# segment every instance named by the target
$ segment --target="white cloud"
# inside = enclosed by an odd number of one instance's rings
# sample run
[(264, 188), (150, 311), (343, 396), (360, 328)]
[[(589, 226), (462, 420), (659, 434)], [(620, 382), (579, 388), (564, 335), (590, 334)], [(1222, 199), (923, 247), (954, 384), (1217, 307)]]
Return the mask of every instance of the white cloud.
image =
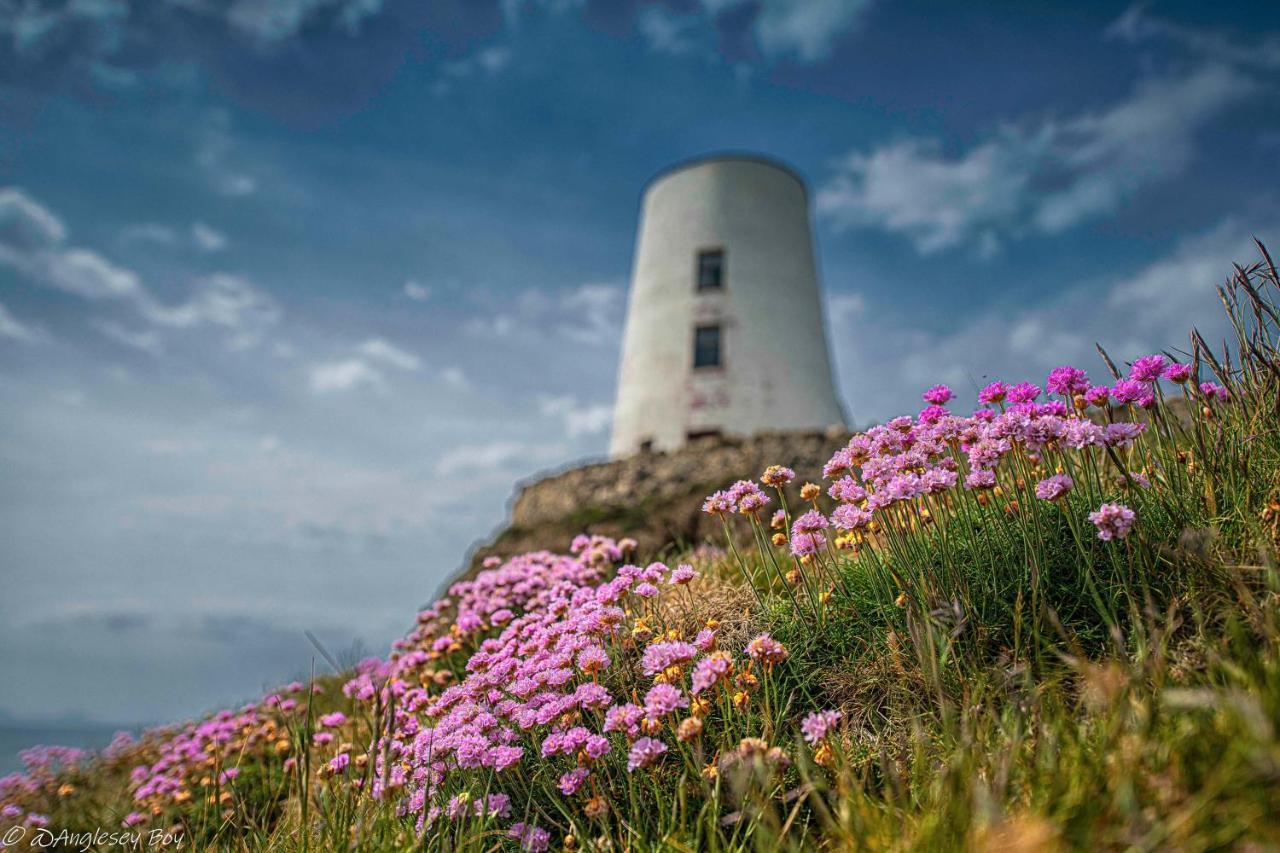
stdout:
[(565, 319), (560, 328), (563, 334), (590, 345), (602, 345), (614, 343), (620, 335), (624, 310), (623, 305), (625, 294), (622, 286), (612, 283), (587, 283), (560, 295), (560, 313)]
[(228, 241), (225, 235), (203, 222), (197, 222), (192, 225), (191, 232), (193, 241), (200, 250), (210, 253), (219, 251), (226, 247)]
[(869, 153), (854, 152), (838, 165), (836, 175), (821, 188), (816, 203), (818, 211), (839, 227), (874, 226), (906, 235), (925, 254), (966, 244), (982, 256), (996, 251), (1002, 242), (1033, 232), (1054, 233), (1115, 210), (1139, 188), (1180, 175), (1194, 159), (1196, 133), (1231, 107), (1261, 91), (1253, 80), (1225, 66), (1212, 64), (1181, 77), (1151, 80), (1139, 86), (1130, 97), (1104, 111), (1026, 126), (1005, 126), (989, 139), (953, 156), (933, 140), (893, 141)]
[(7, 338), (22, 343), (29, 344), (38, 343), (46, 338), (42, 331), (32, 326), (23, 323), (16, 318), (3, 303), (0, 303), (0, 338)]
[(362, 359), (351, 358), (317, 365), (310, 371), (310, 388), (317, 393), (342, 392), (364, 387), (380, 390), (386, 387), (385, 375)]
[(423, 363), (419, 357), (380, 338), (375, 338), (365, 342), (357, 348), (359, 352), (370, 359), (404, 370), (413, 371), (419, 370)]
[[(278, 320), (282, 312), (273, 298), (242, 276), (222, 272), (194, 279), (188, 299), (169, 306), (157, 300), (134, 271), (118, 265), (91, 249), (65, 245), (65, 229), (54, 214), (19, 190), (0, 191), (0, 263), (16, 269), (34, 282), (96, 301), (117, 300), (132, 304), (147, 323), (161, 328), (188, 329), (206, 325), (221, 328), (230, 333), (229, 344), (234, 349), (253, 347)], [(130, 331), (114, 322), (104, 334), (120, 342), (158, 355), (163, 349), (154, 330)], [(133, 228), (134, 238), (156, 240), (176, 233), (160, 225), (146, 225)], [(211, 230), (201, 238), (199, 222), (192, 228), (192, 240), (210, 247), (223, 238)]]
[(539, 411), (543, 416), (563, 419), (566, 434), (570, 439), (586, 435), (597, 435), (607, 430), (612, 421), (613, 405), (605, 403), (580, 404), (574, 395), (562, 395), (560, 396), (545, 396), (539, 399)]
[(471, 475), (531, 471), (538, 467), (563, 458), (568, 449), (560, 443), (528, 443), (504, 440), (483, 444), (458, 446), (444, 453), (437, 462), (436, 471), (439, 476), (446, 477), (465, 472)]
[(423, 302), (429, 300), (432, 294), (432, 288), (416, 281), (411, 280), (406, 282), (403, 287), (403, 292), (406, 297), (414, 301)]
[(62, 221), (47, 208), (37, 202), (18, 187), (2, 187), (0, 191), (0, 250), (25, 252), (49, 247), (64, 242), (67, 233)]
[(755, 30), (763, 50), (771, 56), (792, 55), (805, 62), (815, 62), (828, 58), (836, 39), (854, 28), (870, 3), (866, 0), (761, 0)]
[[(834, 352), (850, 412), (861, 423), (919, 409), (919, 393), (937, 382), (948, 382), (962, 394), (990, 378), (1039, 381), (1053, 367), (1070, 362), (1089, 369), (1099, 382), (1107, 376), (1093, 346), (1100, 342), (1118, 362), (1163, 349), (1187, 349), (1190, 327), (1198, 324), (1211, 342), (1227, 330), (1215, 288), (1231, 275), (1233, 262), (1248, 263), (1257, 257), (1248, 228), (1231, 219), (1203, 232), (1183, 239), (1169, 254), (1102, 286), (1083, 284), (1068, 287), (1047, 300), (1021, 308), (1006, 308), (1000, 302), (982, 307), (973, 319), (959, 318), (942, 333), (887, 323), (880, 316), (873, 322), (829, 305)], [(1280, 240), (1280, 223), (1273, 222), (1256, 233), (1263, 239)]]
[(443, 381), (456, 388), (469, 388), (470, 384), (465, 373), (461, 368), (455, 367), (449, 367), (441, 370), (440, 374)]
[(115, 321), (107, 319), (98, 319), (91, 322), (93, 327), (108, 338), (120, 344), (158, 357), (163, 353), (163, 344), (158, 334), (153, 330), (135, 330), (129, 329)]
[(171, 328), (186, 329), (204, 325), (220, 327), (231, 333), (230, 344), (234, 350), (255, 346), (267, 331), (278, 322), (281, 312), (274, 299), (241, 276), (225, 273), (217, 273), (195, 280), (193, 295), (185, 302), (172, 306), (163, 306), (148, 297), (142, 304), (142, 315), (158, 325)]
[(1139, 3), (1133, 5), (1107, 29), (1107, 37), (1135, 43), (1153, 40), (1163, 40), (1178, 44), (1194, 53), (1220, 61), (1266, 70), (1280, 69), (1280, 35), (1272, 33), (1250, 34), (1244, 37), (1189, 27), (1149, 15), (1145, 4)]
[(696, 16), (677, 13), (662, 5), (649, 5), (641, 8), (637, 15), (637, 26), (640, 34), (655, 52), (679, 55), (689, 52), (696, 45), (695, 32), (701, 23)]
[(205, 173), (213, 190), (226, 197), (238, 198), (254, 194), (258, 188), (258, 182), (256, 178), (233, 163), (235, 142), (232, 135), (230, 114), (221, 108), (209, 112), (201, 129), (195, 157), (196, 163)]

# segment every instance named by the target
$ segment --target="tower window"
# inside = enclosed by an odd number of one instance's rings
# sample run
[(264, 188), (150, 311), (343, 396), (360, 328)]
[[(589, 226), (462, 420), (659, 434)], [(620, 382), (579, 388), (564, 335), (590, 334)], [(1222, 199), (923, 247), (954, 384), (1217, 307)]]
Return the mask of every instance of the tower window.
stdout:
[(723, 289), (724, 284), (724, 252), (720, 249), (699, 251), (697, 261), (697, 292)]
[(722, 364), (721, 347), (721, 327), (717, 325), (700, 325), (695, 328), (694, 345), (694, 369), (702, 368), (717, 367)]

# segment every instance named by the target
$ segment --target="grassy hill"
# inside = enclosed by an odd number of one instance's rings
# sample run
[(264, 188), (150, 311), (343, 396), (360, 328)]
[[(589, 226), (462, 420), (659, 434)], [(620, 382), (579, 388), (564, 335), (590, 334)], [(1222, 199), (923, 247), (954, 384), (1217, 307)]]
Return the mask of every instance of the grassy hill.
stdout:
[(566, 551), (494, 559), (426, 610), (386, 658), (367, 660), (347, 674), (289, 686), (248, 706), (117, 743), (96, 757), (48, 748), (30, 753), (27, 772), (0, 780), (0, 837), (20, 847), (65, 833), (160, 832), (198, 849), (718, 850), (903, 849), (1272, 849), (1280, 845), (1280, 427), (1280, 279), (1265, 252), (1261, 263), (1237, 271), (1221, 292), (1236, 334), (1227, 354), (1193, 333), (1181, 358), (1166, 352), (1116, 366), (1103, 353), (1099, 369), (1058, 368), (1040, 384), (991, 384), (974, 416), (949, 413), (949, 388), (929, 388), (926, 409), (857, 435), (819, 471), (772, 470), (707, 497), (705, 510), (725, 534), (717, 544), (652, 563), (628, 542), (583, 535)]

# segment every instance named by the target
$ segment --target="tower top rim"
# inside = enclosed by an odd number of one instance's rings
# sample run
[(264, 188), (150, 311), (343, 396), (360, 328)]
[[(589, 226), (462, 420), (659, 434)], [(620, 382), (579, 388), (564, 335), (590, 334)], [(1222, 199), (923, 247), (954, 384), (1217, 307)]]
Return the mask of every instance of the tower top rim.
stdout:
[(679, 173), (710, 164), (722, 162), (745, 162), (770, 167), (789, 176), (798, 183), (806, 198), (809, 196), (807, 182), (797, 169), (782, 159), (770, 155), (754, 152), (729, 150), (704, 153), (679, 160), (663, 168), (651, 176), (642, 187), (641, 197), (646, 196), (651, 189), (662, 181)]

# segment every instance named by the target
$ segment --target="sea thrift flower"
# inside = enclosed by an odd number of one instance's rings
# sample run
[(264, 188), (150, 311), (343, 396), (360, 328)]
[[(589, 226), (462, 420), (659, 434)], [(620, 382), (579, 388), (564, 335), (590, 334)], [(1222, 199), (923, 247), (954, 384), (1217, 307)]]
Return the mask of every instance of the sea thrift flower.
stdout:
[(350, 762), (350, 758), (349, 754), (344, 752), (337, 755), (327, 765), (333, 773), (339, 773), (345, 770), (348, 766)]
[(533, 825), (528, 825), (523, 822), (514, 823), (508, 833), (508, 837), (516, 839), (520, 845), (521, 849), (529, 853), (543, 853), (549, 848), (550, 838), (550, 833), (546, 830)]
[(695, 646), (689, 643), (680, 641), (668, 641), (652, 644), (646, 648), (642, 657), (642, 669), (645, 674), (651, 676), (664, 671), (674, 666), (683, 666), (691, 661), (697, 656), (698, 650)]
[(637, 769), (650, 767), (666, 753), (668, 749), (665, 743), (654, 738), (642, 737), (635, 741), (632, 745), (628, 755), (627, 770), (632, 773)]
[(1179, 384), (1183, 384), (1191, 378), (1193, 373), (1193, 365), (1174, 362), (1168, 365), (1163, 371), (1162, 377), (1167, 380)]
[(656, 684), (646, 693), (644, 701), (645, 714), (648, 719), (660, 720), (679, 709), (688, 707), (690, 701), (679, 688), (670, 684)]
[(1058, 474), (1042, 480), (1036, 485), (1035, 492), (1037, 498), (1047, 501), (1054, 501), (1063, 497), (1073, 489), (1074, 483), (1070, 477), (1064, 474)]
[(1024, 382), (1016, 385), (1008, 390), (1008, 400), (1015, 404), (1032, 402), (1039, 397), (1042, 392), (1039, 386), (1028, 382)]
[(828, 519), (816, 510), (811, 510), (796, 518), (792, 524), (793, 531), (797, 531), (803, 533), (814, 533), (825, 529), (829, 524)]
[(745, 653), (754, 660), (758, 660), (767, 666), (772, 666), (787, 659), (788, 653), (784, 646), (766, 632), (759, 635), (749, 642), (745, 649)]
[(784, 527), (786, 523), (786, 515), (784, 510), (778, 509), (771, 518), (770, 525), (772, 529), (780, 529)]
[(777, 488), (782, 486), (792, 481), (795, 477), (795, 473), (792, 469), (778, 465), (768, 466), (760, 479), (766, 485)]
[(952, 391), (946, 384), (939, 384), (928, 389), (922, 395), (922, 399), (926, 402), (931, 404), (940, 406), (945, 404), (955, 396)]
[(1105, 541), (1110, 541), (1114, 539), (1122, 539), (1127, 536), (1135, 521), (1136, 515), (1133, 510), (1119, 503), (1103, 503), (1098, 510), (1089, 514), (1089, 519), (1098, 530), (1098, 539)]
[(1199, 385), (1201, 391), (1206, 397), (1211, 399), (1215, 398), (1221, 401), (1225, 401), (1229, 398), (1229, 394), (1226, 388), (1213, 382), (1204, 382)]
[(826, 537), (821, 533), (814, 533), (794, 532), (790, 540), (790, 549), (792, 554), (797, 557), (805, 557), (818, 553), (826, 544)]
[(835, 526), (844, 530), (859, 530), (870, 524), (873, 516), (872, 512), (850, 503), (839, 505), (832, 513), (832, 520)]
[(1073, 366), (1061, 366), (1051, 371), (1046, 380), (1046, 388), (1052, 393), (1065, 397), (1070, 397), (1077, 393), (1082, 393), (1089, 387), (1086, 372)]
[(937, 405), (932, 405), (922, 409), (918, 416), (918, 420), (924, 424), (936, 424), (951, 413), (944, 407)]
[(639, 724), (644, 715), (644, 711), (632, 703), (626, 703), (610, 707), (605, 715), (604, 732), (620, 732), (632, 737), (639, 733)]
[(965, 483), (965, 488), (971, 490), (982, 490), (994, 488), (996, 485), (996, 476), (994, 471), (980, 468), (975, 468), (966, 476)]
[(737, 503), (737, 512), (744, 515), (754, 515), (764, 510), (771, 501), (769, 497), (759, 490), (745, 494)]
[(801, 729), (805, 740), (811, 745), (815, 745), (824, 740), (842, 717), (842, 712), (831, 710), (812, 713), (805, 717), (801, 724)]
[(1156, 382), (1161, 376), (1167, 362), (1163, 355), (1156, 354), (1139, 358), (1132, 363), (1129, 378), (1135, 381), (1146, 383)]
[(346, 715), (339, 711), (336, 711), (319, 717), (320, 726), (328, 728), (337, 728), (344, 724), (347, 720)]
[(1100, 408), (1108, 406), (1110, 398), (1110, 387), (1105, 385), (1091, 385), (1084, 393), (1084, 397), (1089, 404)]
[(695, 571), (691, 565), (685, 564), (680, 564), (673, 571), (668, 579), (668, 583), (674, 585), (683, 585), (689, 583), (698, 576), (698, 572)]
[(1111, 391), (1111, 395), (1118, 403), (1125, 404), (1137, 402), (1147, 391), (1146, 387), (1140, 382), (1131, 378), (1117, 381)]
[(1003, 382), (999, 381), (995, 381), (984, 387), (979, 393), (978, 398), (981, 403), (986, 404), (990, 404), (1003, 402), (1006, 398), (1010, 388)]
[(717, 491), (705, 499), (702, 509), (703, 512), (715, 515), (724, 515), (733, 511), (733, 502), (724, 491)]
[(566, 796), (571, 796), (577, 793), (590, 775), (590, 770), (584, 767), (578, 767), (565, 773), (559, 778), (558, 785), (559, 790)]
[(696, 695), (713, 688), (719, 683), (727, 679), (732, 672), (733, 665), (731, 656), (725, 652), (715, 652), (697, 661), (691, 679), (691, 692)]
[(584, 672), (589, 674), (600, 672), (608, 668), (611, 662), (607, 653), (602, 647), (592, 645), (581, 650), (577, 657), (577, 666)]

